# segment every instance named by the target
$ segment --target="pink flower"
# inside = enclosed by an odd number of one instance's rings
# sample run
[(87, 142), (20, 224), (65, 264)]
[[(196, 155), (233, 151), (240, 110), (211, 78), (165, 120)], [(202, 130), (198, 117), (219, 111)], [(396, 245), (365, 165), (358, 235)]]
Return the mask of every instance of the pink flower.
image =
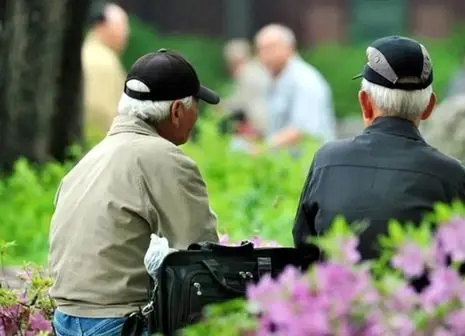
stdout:
[(393, 257), (392, 262), (393, 266), (401, 270), (406, 276), (410, 278), (420, 276), (422, 275), (425, 269), (425, 265), (427, 257), (421, 247), (414, 243), (408, 242), (399, 248), (397, 254)]
[(229, 241), (229, 236), (226, 234), (220, 234), (219, 237), (219, 244), (226, 245), (228, 245)]
[(358, 238), (354, 236), (351, 237), (347, 239), (343, 239), (340, 243), (343, 260), (342, 263), (345, 264), (355, 264), (359, 262), (361, 257), (359, 252), (357, 249), (358, 243)]
[(29, 318), (29, 329), (33, 331), (40, 332), (40, 331), (47, 332), (51, 332), (52, 330), (51, 322), (46, 319), (43, 315), (43, 314), (39, 312), (34, 312), (36, 313), (31, 314)]
[(446, 317), (446, 323), (453, 331), (458, 332), (456, 333), (463, 332), (465, 329), (465, 309), (463, 308), (459, 310), (451, 313)]
[(430, 284), (420, 295), (421, 301), (423, 305), (424, 309), (428, 310), (432, 309), (436, 306), (447, 302), (453, 298), (458, 296), (463, 285), (463, 281), (457, 272), (448, 268), (441, 268), (430, 273)]
[(409, 285), (405, 284), (400, 285), (402, 286), (395, 287), (392, 291), (391, 295), (386, 298), (385, 303), (386, 307), (390, 310), (399, 312), (408, 313), (413, 310), (420, 301), (418, 293)]
[(440, 245), (445, 253), (450, 255), (453, 261), (461, 262), (465, 261), (465, 220), (462, 218), (455, 218), (449, 222), (441, 225), (439, 228), (437, 235), (437, 239), (440, 243)]
[[(451, 332), (442, 327), (439, 327), (434, 331), (433, 336), (456, 336), (457, 334)], [(461, 331), (463, 331), (462, 329)], [(458, 335), (460, 335), (459, 333)]]

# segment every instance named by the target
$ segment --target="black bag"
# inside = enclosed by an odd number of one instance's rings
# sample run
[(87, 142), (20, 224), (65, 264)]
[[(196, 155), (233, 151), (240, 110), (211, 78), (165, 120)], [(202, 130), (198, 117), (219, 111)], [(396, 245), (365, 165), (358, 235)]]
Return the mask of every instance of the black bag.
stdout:
[[(245, 296), (247, 284), (251, 282), (256, 282), (269, 272), (275, 278), (287, 265), (302, 266), (304, 262), (301, 252), (294, 248), (255, 248), (251, 242), (244, 242), (239, 246), (225, 246), (212, 243), (201, 243), (191, 245), (188, 249), (175, 252), (168, 255), (163, 262), (159, 270), (158, 277), (154, 284), (154, 288), (151, 301), (143, 310), (144, 315), (148, 316), (148, 325), (149, 333), (161, 332), (165, 335), (174, 335), (177, 330), (200, 321), (202, 317), (202, 310), (206, 305), (223, 302), (236, 298)], [(311, 259), (305, 258), (307, 263), (317, 260), (319, 255), (314, 255)]]

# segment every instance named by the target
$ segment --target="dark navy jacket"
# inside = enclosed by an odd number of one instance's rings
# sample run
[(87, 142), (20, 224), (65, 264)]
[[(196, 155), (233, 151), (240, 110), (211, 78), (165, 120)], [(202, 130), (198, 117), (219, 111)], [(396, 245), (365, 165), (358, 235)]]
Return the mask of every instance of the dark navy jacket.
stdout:
[(301, 195), (293, 230), (294, 242), (297, 247), (302, 247), (309, 235), (317, 235), (325, 231), (337, 215), (342, 215), (350, 222), (365, 220), (368, 225), (360, 236), (360, 250), (364, 259), (377, 257), (376, 244), (380, 233), (386, 233), (388, 219), (396, 219), (404, 223), (408, 221), (418, 223), (426, 212), (431, 211), (435, 203), (442, 202), (449, 203), (456, 199), (465, 201), (465, 169), (458, 161), (441, 153), (426, 143), (413, 123), (403, 119), (391, 117), (382, 117), (377, 119), (357, 137), (333, 142), (326, 144), (316, 153)]

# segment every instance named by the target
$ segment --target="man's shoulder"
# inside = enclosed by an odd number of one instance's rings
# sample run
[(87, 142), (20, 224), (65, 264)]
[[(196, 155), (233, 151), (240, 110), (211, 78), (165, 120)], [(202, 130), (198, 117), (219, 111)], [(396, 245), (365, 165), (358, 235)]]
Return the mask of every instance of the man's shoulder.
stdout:
[(337, 160), (339, 161), (343, 158), (347, 156), (352, 154), (354, 150), (353, 142), (355, 138), (348, 138), (346, 139), (341, 139), (327, 142), (320, 147), (315, 154), (314, 158), (314, 162), (315, 168), (323, 166), (328, 164), (333, 163)]
[(319, 89), (327, 92), (330, 88), (327, 81), (320, 71), (312, 65), (308, 63), (303, 59), (299, 59), (296, 66), (293, 70), (293, 79), (298, 86), (298, 87), (302, 89), (311, 88), (312, 90)]
[(155, 164), (159, 166), (164, 166), (168, 167), (173, 165), (196, 166), (195, 162), (188, 156), (177, 146), (169, 141), (159, 136), (143, 136), (134, 142), (134, 152), (139, 162), (146, 164)]
[(107, 47), (98, 42), (93, 41), (89, 41), (84, 44), (82, 51), (82, 58), (83, 66), (84, 70), (91, 69), (94, 71), (97, 70), (103, 70), (118, 69), (121, 65), (119, 58), (116, 53), (111, 50)]
[(445, 167), (444, 172), (448, 173), (453, 174), (458, 178), (465, 180), (465, 168), (461, 162), (457, 159), (453, 157), (442, 152), (433, 146), (427, 145), (427, 152), (429, 156), (439, 164)]

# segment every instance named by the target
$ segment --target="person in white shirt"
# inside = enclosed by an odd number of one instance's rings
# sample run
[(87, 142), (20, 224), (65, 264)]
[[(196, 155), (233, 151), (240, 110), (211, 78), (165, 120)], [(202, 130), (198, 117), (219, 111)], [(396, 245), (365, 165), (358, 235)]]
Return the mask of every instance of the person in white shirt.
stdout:
[(259, 59), (271, 73), (273, 80), (268, 95), (268, 125), (266, 137), (268, 149), (295, 148), (306, 136), (310, 136), (322, 142), (336, 139), (336, 123), (333, 105), (331, 88), (320, 72), (301, 58), (296, 51), (296, 39), (294, 33), (289, 28), (276, 24), (272, 24), (262, 28), (255, 37), (255, 43)]

